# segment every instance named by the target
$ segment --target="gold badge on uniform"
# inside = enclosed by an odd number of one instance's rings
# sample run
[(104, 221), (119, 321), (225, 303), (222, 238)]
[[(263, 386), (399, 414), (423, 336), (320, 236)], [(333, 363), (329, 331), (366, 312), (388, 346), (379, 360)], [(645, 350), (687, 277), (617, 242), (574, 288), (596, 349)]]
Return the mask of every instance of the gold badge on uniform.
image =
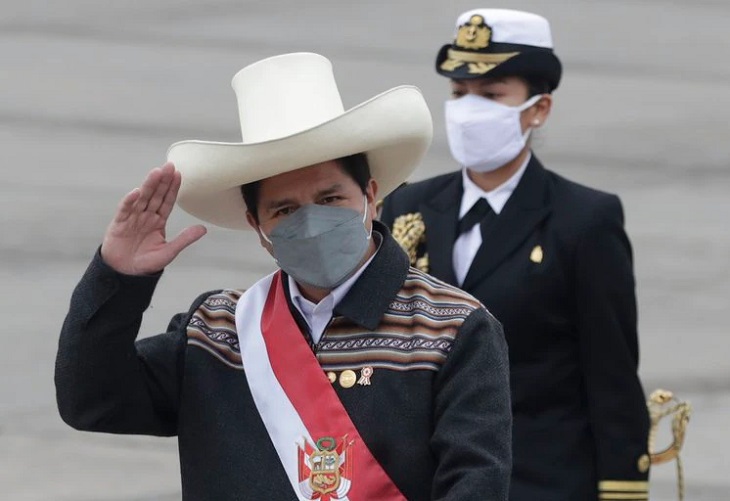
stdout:
[(344, 371), (340, 374), (339, 381), (340, 385), (344, 388), (350, 388), (354, 386), (357, 380), (357, 377), (354, 371), (348, 369)]
[(393, 237), (408, 255), (411, 266), (415, 267), (421, 271), (428, 272), (429, 263), (427, 253), (418, 258), (419, 249), (421, 252), (426, 242), (426, 229), (421, 212), (403, 214), (395, 219), (392, 226), (391, 234)]
[(541, 263), (543, 259), (543, 250), (541, 246), (537, 244), (532, 250), (530, 256), (530, 260), (535, 263)]
[(308, 500), (328, 500), (349, 499), (345, 496), (349, 491), (353, 482), (353, 455), (352, 451), (354, 440), (348, 440), (346, 435), (338, 441), (333, 437), (322, 437), (312, 444), (305, 437), (303, 445), (298, 443), (298, 480), (300, 493)]

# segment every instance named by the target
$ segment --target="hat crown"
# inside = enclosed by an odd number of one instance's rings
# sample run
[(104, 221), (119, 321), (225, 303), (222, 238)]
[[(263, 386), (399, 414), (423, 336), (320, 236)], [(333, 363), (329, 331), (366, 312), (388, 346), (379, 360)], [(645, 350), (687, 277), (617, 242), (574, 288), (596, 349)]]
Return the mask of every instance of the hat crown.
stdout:
[(372, 177), (378, 182), (379, 194), (385, 196), (403, 182), (413, 171), (425, 154), (432, 137), (431, 116), (421, 92), (413, 86), (402, 86), (390, 89), (345, 111), (335, 82), (331, 63), (321, 55), (307, 53), (295, 53), (266, 59), (246, 67), (234, 76), (232, 85), (237, 97), (243, 142), (238, 143), (192, 140), (180, 141), (170, 146), (167, 157), (181, 173), (182, 179), (176, 203), (188, 213), (219, 226), (235, 229), (247, 229), (246, 207), (239, 187), (243, 185), (356, 153), (366, 153)]
[(542, 16), (528, 12), (506, 9), (473, 9), (463, 13), (457, 18), (456, 25), (455, 40), (458, 39), (460, 29), (473, 23), (474, 16), (481, 17), (484, 23), (490, 30), (490, 42), (525, 45), (553, 49), (553, 42), (549, 22)]
[(323, 56), (312, 53), (293, 53), (264, 59), (242, 69), (233, 77), (231, 85), (236, 93), (243, 144), (251, 144), (284, 138), (312, 128), (335, 118), (344, 112), (342, 100), (335, 81), (331, 62)]

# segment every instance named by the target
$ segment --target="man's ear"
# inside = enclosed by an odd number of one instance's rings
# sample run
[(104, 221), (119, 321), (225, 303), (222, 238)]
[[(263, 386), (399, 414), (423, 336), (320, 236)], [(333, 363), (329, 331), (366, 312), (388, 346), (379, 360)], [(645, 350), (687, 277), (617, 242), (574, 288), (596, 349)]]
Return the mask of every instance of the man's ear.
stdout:
[(367, 198), (368, 204), (373, 204), (377, 201), (378, 186), (377, 182), (374, 178), (370, 178), (367, 184), (365, 189), (365, 193)]
[(261, 230), (257, 220), (251, 212), (247, 210), (246, 214), (247, 222), (251, 227), (257, 234), (259, 238), (261, 246), (265, 248), (269, 253), (272, 253), (272, 248), (268, 241), (263, 238)]
[(248, 224), (252, 227), (251, 228), (258, 232), (259, 231), (259, 227), (258, 222), (254, 216), (251, 212), (247, 210), (246, 212), (246, 216)]
[(371, 178), (368, 182), (365, 189), (365, 193), (368, 205), (368, 213), (372, 216), (373, 220), (377, 214), (378, 208), (377, 201), (378, 185), (375, 179)]

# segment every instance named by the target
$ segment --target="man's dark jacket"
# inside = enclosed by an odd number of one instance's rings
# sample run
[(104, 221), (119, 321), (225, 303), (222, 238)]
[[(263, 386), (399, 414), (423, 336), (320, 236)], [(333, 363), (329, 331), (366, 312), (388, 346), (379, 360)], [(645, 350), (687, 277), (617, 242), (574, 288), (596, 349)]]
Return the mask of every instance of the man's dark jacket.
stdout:
[[(345, 388), (334, 382), (336, 392), (368, 447), (401, 492), (410, 500), (507, 499), (511, 459), (511, 427), (507, 350), (500, 324), (472, 297), (409, 267), (407, 258), (384, 226), (376, 222), (376, 229), (383, 237), (379, 252), (336, 308), (333, 319), (314, 350), (323, 370), (336, 373), (372, 366), (371, 384)], [(255, 406), (241, 362), (234, 317), (239, 291), (216, 291), (200, 296), (187, 313), (175, 316), (166, 333), (134, 341), (158, 278), (120, 275), (104, 264), (98, 253), (74, 293), (60, 339), (55, 376), (58, 406), (63, 420), (81, 430), (179, 437), (183, 499), (213, 501), (267, 499), (282, 501), (298, 499), (287, 478)], [(300, 327), (307, 325), (290, 304)]]
[[(646, 499), (648, 418), (643, 391), (637, 375), (638, 358), (637, 319), (631, 245), (623, 229), (623, 210), (618, 197), (576, 184), (547, 171), (533, 155), (517, 187), (498, 216), (482, 226), (483, 241), (461, 287), (480, 300), (503, 325), (509, 349), (513, 414), (513, 468), (511, 494), (512, 501), (595, 501), (602, 486), (601, 495), (621, 499)], [(425, 223), (429, 273), (451, 284), (456, 284), (451, 260), (463, 188), (462, 173), (458, 171), (402, 187), (385, 200), (380, 219), (391, 228), (397, 216), (420, 212)]]

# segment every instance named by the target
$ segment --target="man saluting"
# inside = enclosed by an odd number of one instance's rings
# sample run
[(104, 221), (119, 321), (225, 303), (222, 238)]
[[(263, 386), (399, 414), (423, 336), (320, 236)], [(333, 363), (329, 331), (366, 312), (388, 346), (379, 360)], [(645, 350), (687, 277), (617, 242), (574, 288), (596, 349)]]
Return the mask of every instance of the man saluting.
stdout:
[[(198, 500), (274, 499), (279, 500), (348, 500), (506, 499), (511, 465), (511, 420), (506, 349), (500, 324), (473, 297), (412, 268), (385, 226), (373, 220), (376, 197), (390, 192), (411, 173), (426, 151), (432, 135), (430, 114), (419, 91), (411, 86), (392, 89), (344, 112), (328, 59), (314, 54), (290, 54), (260, 61), (241, 70), (234, 78), (244, 142), (233, 144), (186, 141), (171, 146), (166, 165), (152, 171), (140, 187), (124, 197), (97, 253), (73, 295), (61, 336), (56, 369), (57, 401), (62, 418), (73, 427), (88, 431), (178, 436), (184, 499)], [(174, 317), (165, 333), (134, 341), (161, 271), (186, 247), (205, 235), (205, 227), (191, 226), (170, 242), (165, 237), (165, 224), (176, 202), (186, 211), (214, 225), (236, 229), (253, 228), (280, 268), (245, 291), (221, 290), (201, 294), (186, 312)]]

